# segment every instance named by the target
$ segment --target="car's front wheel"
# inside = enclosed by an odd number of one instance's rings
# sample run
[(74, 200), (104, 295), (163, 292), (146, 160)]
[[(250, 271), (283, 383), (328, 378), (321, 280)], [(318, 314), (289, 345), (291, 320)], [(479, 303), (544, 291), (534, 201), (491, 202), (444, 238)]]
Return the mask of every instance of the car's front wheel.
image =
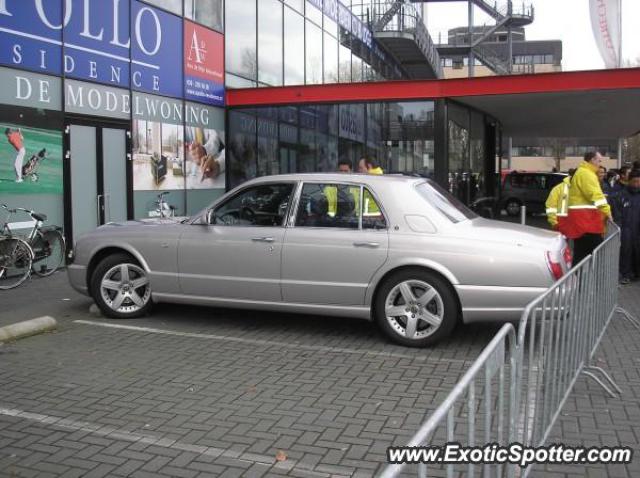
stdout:
[(114, 254), (107, 257), (100, 262), (93, 273), (91, 283), (91, 287), (93, 298), (104, 315), (113, 318), (130, 318), (142, 316), (148, 312), (152, 306), (150, 282), (144, 269), (128, 254)]
[(454, 329), (458, 319), (458, 305), (450, 286), (439, 276), (429, 271), (416, 269), (411, 269), (397, 272), (385, 280), (378, 291), (374, 304), (374, 311), (375, 319), (383, 331), (391, 340), (402, 345), (414, 347), (421, 347), (433, 344), (447, 337)]

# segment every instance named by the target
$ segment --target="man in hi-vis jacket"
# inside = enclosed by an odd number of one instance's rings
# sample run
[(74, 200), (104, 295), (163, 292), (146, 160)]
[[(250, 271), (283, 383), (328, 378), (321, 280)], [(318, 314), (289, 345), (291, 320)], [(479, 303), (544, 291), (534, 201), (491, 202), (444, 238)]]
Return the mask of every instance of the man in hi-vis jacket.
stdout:
[(569, 204), (567, 222), (562, 232), (569, 238), (574, 240), (573, 264), (577, 264), (592, 252), (602, 242), (606, 227), (606, 221), (611, 218), (611, 209), (603, 192), (597, 174), (603, 157), (597, 152), (589, 152), (584, 155), (584, 160), (577, 169), (571, 181), (571, 186), (569, 190)]
[(569, 192), (571, 179), (575, 172), (575, 169), (570, 169), (568, 176), (564, 178), (562, 182), (556, 185), (551, 191), (545, 203), (546, 209), (547, 219), (552, 229), (558, 231), (563, 232), (563, 227), (567, 221), (568, 211)]

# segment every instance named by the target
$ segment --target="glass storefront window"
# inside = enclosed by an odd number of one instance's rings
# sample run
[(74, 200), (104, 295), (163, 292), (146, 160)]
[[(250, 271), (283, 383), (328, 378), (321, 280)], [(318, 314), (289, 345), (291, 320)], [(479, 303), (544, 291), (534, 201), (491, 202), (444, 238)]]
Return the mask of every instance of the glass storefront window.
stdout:
[(306, 84), (318, 84), (322, 83), (323, 64), (322, 59), (322, 49), (323, 45), (322, 34), (322, 30), (311, 22), (307, 20), (306, 23), (306, 30), (305, 34), (306, 38), (305, 44), (306, 56)]
[(258, 150), (257, 172), (258, 176), (280, 174), (278, 155), (278, 126), (276, 122), (262, 119), (258, 119), (258, 131), (257, 152)]
[(185, 0), (185, 17), (203, 25), (219, 31), (223, 31), (223, 0)]
[(230, 187), (234, 187), (252, 178), (256, 177), (257, 167), (256, 155), (257, 157), (256, 119), (254, 116), (234, 111), (230, 111), (228, 115), (229, 121), (229, 132), (227, 137), (228, 145), (228, 152), (229, 164), (227, 165), (229, 173)]
[(316, 166), (316, 142), (314, 130), (302, 129), (300, 131), (300, 145), (301, 149), (298, 157), (297, 172), (304, 173), (317, 171)]
[(284, 0), (285, 4), (290, 6), (302, 14), (304, 14), (304, 0)]
[(306, 0), (306, 8), (305, 12), (306, 14), (306, 18), (314, 22), (318, 26), (322, 27), (323, 14), (321, 10), (320, 10), (310, 2)]
[(344, 83), (351, 82), (351, 51), (347, 48), (340, 44), (339, 49), (339, 81)]
[[(238, 162), (234, 167), (238, 172), (229, 186), (235, 186), (244, 180), (259, 175), (292, 172), (329, 172), (337, 170), (338, 161), (347, 160), (355, 171), (359, 160), (365, 156), (379, 165), (386, 172), (411, 172), (432, 177), (434, 165), (434, 101), (414, 101), (413, 102), (357, 103), (321, 105), (290, 106), (235, 110), (230, 113), (230, 130), (228, 136)], [(255, 118), (250, 112), (258, 114), (257, 132), (255, 132)], [(251, 161), (255, 161), (256, 166), (247, 164)]]
[(338, 35), (338, 24), (332, 19), (326, 15), (325, 14), (323, 18), (324, 22), (324, 31), (330, 34), (334, 37)]
[(484, 181), (485, 173), (485, 127), (483, 115), (472, 111), (470, 124), (471, 128), (470, 133), (470, 170), (475, 180), (475, 186), (470, 192), (469, 199), (472, 203), (477, 197), (484, 196), (486, 190)]
[(273, 86), (281, 86), (283, 83), (283, 73), (282, 69), (283, 61), (282, 53), (283, 47), (282, 26), (283, 18), (282, 3), (278, 0), (259, 0), (258, 5), (258, 80), (263, 83)]
[(304, 38), (304, 18), (293, 10), (284, 7), (284, 36), (287, 40), (284, 44), (284, 85), (295, 85), (304, 84), (305, 55), (304, 42), (294, 40)]
[(256, 36), (256, 2), (244, 0), (227, 0), (225, 9), (226, 21), (225, 49), (226, 69), (231, 73), (253, 80), (257, 79)]
[(147, 3), (152, 4), (172, 12), (173, 13), (182, 16), (182, 0), (143, 0)]
[(358, 57), (356, 55), (352, 55), (352, 82), (363, 82), (362, 64), (362, 60)]
[(228, 73), (226, 73), (225, 78), (225, 84), (227, 88), (252, 88), (257, 86), (255, 81), (248, 80), (244, 78)]
[(470, 169), (469, 111), (465, 108), (453, 103), (448, 103), (447, 109), (448, 113), (448, 153), (449, 175), (449, 191), (461, 200), (468, 204), (471, 196), (471, 190), (475, 187), (472, 183), (474, 179)]
[(324, 83), (336, 83), (339, 81), (338, 58), (338, 43), (336, 38), (324, 32)]

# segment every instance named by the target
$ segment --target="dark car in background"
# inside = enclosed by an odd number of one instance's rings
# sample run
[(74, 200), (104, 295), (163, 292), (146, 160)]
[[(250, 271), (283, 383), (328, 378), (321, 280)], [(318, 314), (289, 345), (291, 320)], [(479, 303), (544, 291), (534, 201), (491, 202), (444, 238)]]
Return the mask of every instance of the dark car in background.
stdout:
[(533, 172), (512, 172), (505, 176), (504, 181), (502, 185), (499, 203), (499, 208), (505, 210), (509, 216), (517, 216), (520, 212), (521, 206), (525, 206), (528, 213), (545, 213), (545, 202), (551, 190), (558, 184), (563, 181), (567, 174), (561, 173)]

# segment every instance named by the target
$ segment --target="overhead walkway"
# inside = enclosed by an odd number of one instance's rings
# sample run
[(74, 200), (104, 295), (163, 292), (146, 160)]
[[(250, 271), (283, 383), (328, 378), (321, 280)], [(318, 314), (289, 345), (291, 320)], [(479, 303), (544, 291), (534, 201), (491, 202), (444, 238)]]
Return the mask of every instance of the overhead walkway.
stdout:
[(409, 79), (431, 79), (442, 78), (443, 74), (439, 55), (436, 47), (428, 32), (423, 20), (418, 11), (411, 3), (404, 1), (372, 0), (359, 6), (358, 10), (368, 13), (363, 20), (370, 24), (374, 37), (382, 48), (397, 61), (401, 68)]

